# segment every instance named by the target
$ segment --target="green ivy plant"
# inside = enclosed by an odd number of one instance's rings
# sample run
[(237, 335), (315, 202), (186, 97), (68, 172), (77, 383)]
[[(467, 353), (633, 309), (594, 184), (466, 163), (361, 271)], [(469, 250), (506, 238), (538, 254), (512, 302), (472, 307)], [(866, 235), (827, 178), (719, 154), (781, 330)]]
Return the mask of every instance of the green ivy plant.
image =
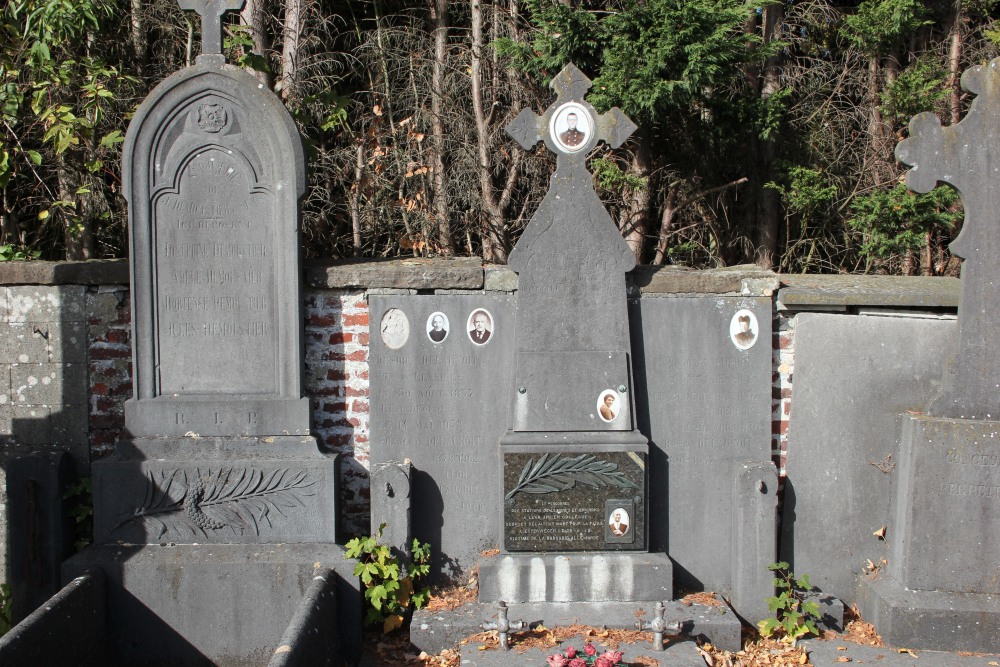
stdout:
[(6, 584), (0, 584), (0, 637), (5, 634), (12, 628), (12, 600), (10, 587)]
[(74, 551), (79, 552), (91, 543), (93, 532), (93, 498), (92, 477), (85, 477), (68, 487), (63, 495), (64, 506), (68, 514), (74, 520)]
[(364, 623), (369, 626), (381, 623), (384, 634), (388, 633), (402, 626), (405, 615), (410, 609), (419, 609), (429, 600), (430, 592), (427, 586), (417, 589), (417, 583), (427, 580), (430, 570), (431, 547), (414, 538), (411, 549), (411, 563), (407, 569), (391, 552), (390, 546), (378, 543), (387, 524), (381, 523), (376, 535), (362, 538), (354, 538), (347, 543), (346, 558), (355, 558), (359, 561), (354, 570), (354, 575), (359, 576), (365, 587), (365, 598), (368, 604)]
[(816, 600), (806, 599), (806, 594), (812, 590), (808, 573), (796, 578), (786, 562), (776, 562), (767, 567), (777, 575), (773, 579), (776, 595), (767, 598), (768, 608), (776, 616), (760, 621), (758, 625), (761, 635), (765, 637), (777, 636), (794, 645), (798, 639), (806, 636), (819, 634), (817, 623), (821, 618), (821, 612)]

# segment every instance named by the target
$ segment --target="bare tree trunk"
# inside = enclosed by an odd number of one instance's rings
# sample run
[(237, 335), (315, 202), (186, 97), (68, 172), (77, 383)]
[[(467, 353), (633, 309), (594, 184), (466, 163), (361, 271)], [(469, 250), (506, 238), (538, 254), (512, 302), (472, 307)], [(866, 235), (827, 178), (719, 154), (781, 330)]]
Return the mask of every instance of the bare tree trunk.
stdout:
[(364, 140), (359, 138), (356, 153), (354, 179), (351, 196), (351, 217), (353, 241), (352, 249), (354, 257), (360, 257), (362, 249), (361, 240), (361, 207), (360, 202), (363, 183), (363, 175), (365, 163), (364, 156)]
[(148, 57), (148, 40), (144, 13), (145, 9), (143, 0), (131, 0), (131, 15), (130, 17), (131, 29), (130, 39), (134, 56), (136, 60), (137, 69), (141, 72), (144, 70)]
[(644, 185), (633, 190), (632, 195), (623, 213), (623, 219), (620, 227), (625, 238), (638, 263), (642, 263), (646, 253), (647, 241), (650, 223), (649, 216), (651, 193), (648, 180), (650, 175), (650, 164), (651, 160), (648, 134), (641, 129), (635, 133), (636, 141), (636, 146), (630, 166), (630, 174), (644, 179)]
[(83, 184), (80, 173), (72, 168), (70, 164), (83, 164), (82, 155), (72, 159), (69, 153), (58, 154), (56, 160), (58, 191), (59, 199), (64, 202), (73, 202), (72, 206), (65, 204), (60, 212), (62, 217), (66, 260), (81, 260), (93, 258), (95, 247), (93, 221), (85, 195), (78, 194)]
[(486, 232), (482, 239), (484, 259), (501, 263), (506, 261), (505, 240), (506, 235), (504, 215), (498, 204), (491, 171), (490, 143), (488, 122), (484, 108), (482, 77), (483, 21), (481, 0), (471, 0), (472, 47), (471, 52), (471, 78), (472, 100), (476, 129), (478, 152), (478, 168), (482, 200), (486, 215)]
[(444, 255), (449, 256), (454, 254), (454, 247), (449, 222), (449, 204), (447, 195), (444, 156), (445, 144), (443, 115), (444, 99), (444, 81), (447, 53), (447, 37), (448, 29), (447, 0), (431, 0), (431, 17), (434, 29), (435, 53), (433, 67), (431, 91), (433, 149), (431, 158), (433, 169), (434, 205), (438, 229), (438, 241)]
[[(776, 154), (776, 145), (773, 140), (765, 138), (760, 141), (758, 157), (759, 169), (757, 179), (757, 235), (755, 263), (764, 268), (773, 269), (777, 263), (781, 214), (779, 195), (775, 190), (765, 187), (767, 183), (775, 180), (774, 165)], [(784, 15), (784, 7), (782, 3), (771, 3), (764, 6), (762, 26), (764, 43), (769, 43), (780, 33)], [(780, 54), (767, 59), (764, 65), (761, 87), (761, 97), (765, 102), (780, 89)]]
[[(241, 16), (243, 24), (248, 26), (253, 43), (253, 52), (263, 58), (267, 58), (268, 48), (266, 37), (266, 0), (246, 0)], [(269, 88), (273, 87), (273, 77), (266, 72), (254, 69), (250, 71), (258, 80)]]
[(672, 226), (678, 189), (676, 186), (668, 186), (668, 190), (661, 217), (661, 222), (658, 241), (653, 262), (654, 265), (662, 265), (667, 257), (667, 241), (669, 237)]
[(963, 15), (962, 0), (954, 0), (953, 13), (950, 22), (950, 40), (948, 61), (950, 74), (948, 83), (951, 90), (950, 101), (951, 123), (956, 125), (960, 120), (961, 102), (960, 70), (962, 50), (962, 29)]
[(285, 8), (283, 31), (283, 42), (280, 79), (280, 92), (283, 100), (287, 102), (296, 98), (296, 88), (298, 53), (300, 46), (305, 5), (306, 0), (284, 0)]

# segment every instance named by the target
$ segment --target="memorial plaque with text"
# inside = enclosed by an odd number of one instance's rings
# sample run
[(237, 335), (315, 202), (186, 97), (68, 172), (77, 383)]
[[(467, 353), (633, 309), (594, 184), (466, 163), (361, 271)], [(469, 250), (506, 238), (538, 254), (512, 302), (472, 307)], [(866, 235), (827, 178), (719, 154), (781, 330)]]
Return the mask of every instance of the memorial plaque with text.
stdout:
[(637, 452), (582, 452), (561, 450), (504, 453), (504, 546), (508, 552), (645, 550), (645, 455)]
[(160, 315), (157, 324), (158, 391), (162, 394), (213, 393), (232, 390), (234, 374), (241, 378), (241, 394), (276, 394), (277, 331), (274, 326), (274, 260), (271, 241), (273, 197), (267, 192), (253, 192), (253, 177), (246, 162), (215, 148), (197, 154), (181, 171), (177, 192), (160, 195), (155, 206), (158, 265), (156, 281)]

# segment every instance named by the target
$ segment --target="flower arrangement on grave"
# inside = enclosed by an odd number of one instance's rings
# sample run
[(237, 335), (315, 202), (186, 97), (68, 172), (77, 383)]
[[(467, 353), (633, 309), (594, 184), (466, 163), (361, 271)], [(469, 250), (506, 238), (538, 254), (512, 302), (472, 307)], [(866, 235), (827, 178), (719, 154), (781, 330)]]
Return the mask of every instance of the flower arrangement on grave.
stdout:
[(563, 652), (548, 656), (546, 660), (549, 667), (627, 667), (627, 663), (622, 663), (623, 655), (622, 651), (607, 651), (599, 656), (596, 646), (589, 642), (584, 644), (582, 655), (575, 647), (569, 646)]

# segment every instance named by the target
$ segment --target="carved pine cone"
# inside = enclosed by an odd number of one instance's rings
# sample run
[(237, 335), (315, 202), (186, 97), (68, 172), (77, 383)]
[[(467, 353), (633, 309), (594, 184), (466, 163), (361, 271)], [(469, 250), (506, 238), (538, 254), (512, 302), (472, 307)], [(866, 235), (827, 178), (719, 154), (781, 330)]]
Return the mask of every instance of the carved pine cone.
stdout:
[(198, 478), (190, 484), (184, 499), (184, 508), (189, 517), (202, 529), (211, 530), (219, 529), (225, 527), (225, 524), (217, 521), (205, 514), (201, 509), (199, 504), (204, 494), (204, 487), (200, 480)]

